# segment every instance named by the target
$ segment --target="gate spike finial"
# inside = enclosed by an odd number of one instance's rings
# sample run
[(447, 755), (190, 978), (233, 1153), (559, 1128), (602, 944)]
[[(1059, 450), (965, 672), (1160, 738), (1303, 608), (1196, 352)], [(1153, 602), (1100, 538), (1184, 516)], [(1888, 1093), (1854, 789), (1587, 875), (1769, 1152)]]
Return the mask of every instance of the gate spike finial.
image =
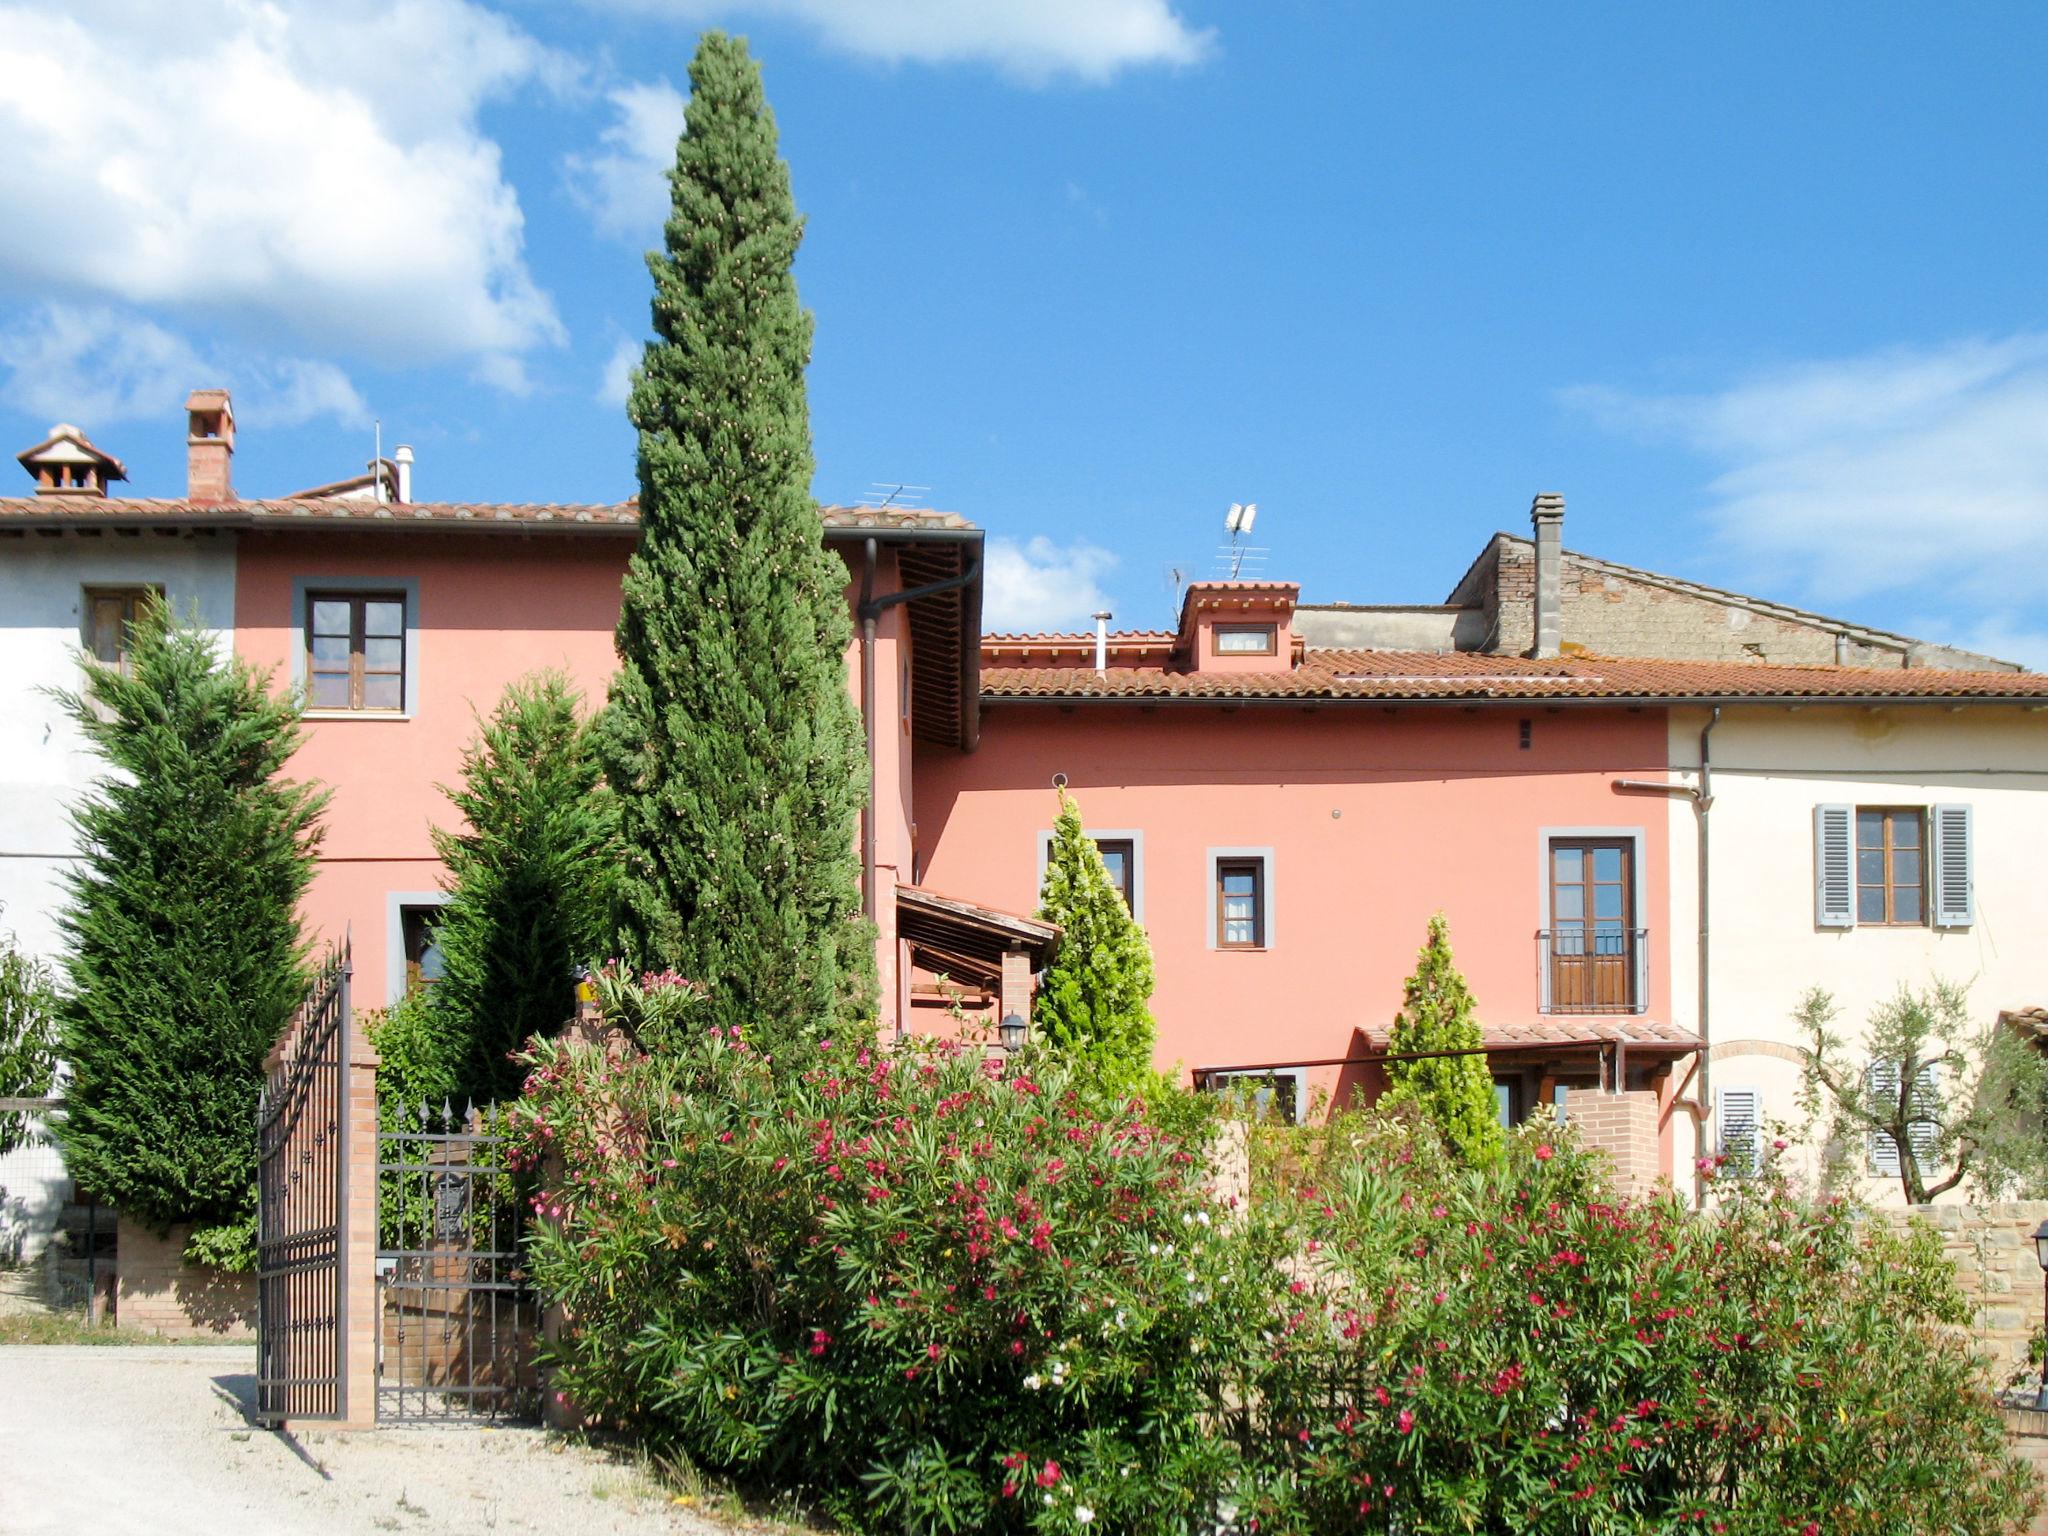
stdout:
[(465, 1129), (472, 1130), (476, 1128), (478, 1117), (478, 1112), (472, 1096), (467, 1102), (463, 1124)]
[(441, 1112), (442, 1125), (444, 1130), (453, 1122), (452, 1106), (448, 1098), (444, 1096)]

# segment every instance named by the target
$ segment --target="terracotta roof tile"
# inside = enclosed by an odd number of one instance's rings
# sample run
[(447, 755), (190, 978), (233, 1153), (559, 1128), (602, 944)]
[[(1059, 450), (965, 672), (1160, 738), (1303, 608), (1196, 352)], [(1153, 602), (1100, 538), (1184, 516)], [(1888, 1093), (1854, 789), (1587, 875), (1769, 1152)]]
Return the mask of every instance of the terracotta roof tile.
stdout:
[[(0, 528), (12, 523), (72, 526), (148, 526), (265, 527), (352, 523), (374, 526), (495, 525), (632, 528), (638, 524), (638, 500), (604, 504), (466, 503), (443, 502), (381, 503), (357, 497), (251, 499), (215, 504), (168, 499), (27, 496), (0, 498)], [(828, 529), (858, 531), (863, 529), (966, 530), (974, 526), (955, 513), (932, 511), (829, 506), (819, 509)]]
[[(1516, 1023), (1484, 1023), (1481, 1027), (1483, 1044), (1490, 1049), (1551, 1044), (1614, 1043), (1658, 1049), (1695, 1050), (1704, 1043), (1697, 1035), (1674, 1024), (1637, 1017), (1559, 1017)], [(1390, 1026), (1374, 1026), (1363, 1031), (1373, 1052), (1385, 1051), (1390, 1033)]]
[(1150, 666), (1115, 668), (1100, 676), (1092, 668), (1068, 666), (985, 666), (981, 677), (987, 701), (1070, 700), (1378, 700), (1385, 701), (1789, 699), (1837, 698), (2048, 699), (2048, 674), (1617, 659), (1582, 656), (1543, 660), (1481, 653), (1312, 650), (1291, 671), (1195, 673)]

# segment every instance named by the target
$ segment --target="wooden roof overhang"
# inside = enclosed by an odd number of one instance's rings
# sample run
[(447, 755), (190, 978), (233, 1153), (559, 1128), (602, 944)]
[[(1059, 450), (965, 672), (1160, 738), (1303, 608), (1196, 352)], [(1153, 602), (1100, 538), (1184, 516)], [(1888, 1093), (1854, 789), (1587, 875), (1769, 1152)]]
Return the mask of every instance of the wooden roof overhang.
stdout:
[(896, 890), (897, 932), (909, 944), (913, 963), (928, 971), (992, 990), (1000, 988), (1003, 956), (1021, 951), (1029, 956), (1033, 971), (1040, 970), (1057, 950), (1061, 932), (1056, 925), (948, 897), (919, 887), (899, 885)]

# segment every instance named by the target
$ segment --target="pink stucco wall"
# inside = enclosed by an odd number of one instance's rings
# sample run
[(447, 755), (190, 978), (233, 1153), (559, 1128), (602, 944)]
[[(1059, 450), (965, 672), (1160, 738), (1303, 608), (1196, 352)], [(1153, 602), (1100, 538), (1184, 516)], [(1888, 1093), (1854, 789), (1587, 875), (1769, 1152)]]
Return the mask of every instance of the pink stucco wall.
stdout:
[[(1011, 705), (985, 708), (981, 750), (970, 756), (919, 750), (918, 851), (922, 885), (1025, 913), (1036, 905), (1040, 838), (1055, 819), (1054, 773), (1064, 773), (1091, 829), (1140, 832), (1139, 904), (1156, 955), (1160, 1066), (1189, 1068), (1279, 1063), (1355, 1055), (1364, 1045), (1355, 1031), (1391, 1020), (1431, 913), (1446, 911), (1459, 959), (1487, 1020), (1524, 1023), (1540, 1016), (1536, 930), (1541, 926), (1544, 829), (1629, 829), (1643, 833), (1637, 921), (1649, 928), (1649, 1018), (1670, 1017), (1666, 802), (1614, 791), (1615, 777), (1662, 772), (1667, 752), (1662, 712), (1574, 710), (1569, 715), (1455, 708), (1249, 708)], [(1211, 948), (1210, 849), (1272, 849), (1272, 930), (1263, 952)], [(1346, 1093), (1359, 1078), (1312, 1072), (1310, 1083)], [(1521, 719), (1532, 719), (1531, 747), (1517, 745)]]
[[(437, 786), (458, 781), (462, 749), (509, 681), (544, 667), (565, 669), (593, 707), (601, 703), (616, 663), (613, 644), (627, 544), (613, 537), (292, 532), (244, 536), (237, 559), (236, 646), (241, 655), (290, 684), (299, 637), (294, 592), (326, 582), (416, 589), (417, 690), (404, 717), (308, 718), (306, 740), (290, 771), (332, 788), (320, 869), (304, 910), (310, 927), (323, 943), (351, 932), (355, 965), (354, 996), (361, 1007), (390, 1002), (392, 896), (437, 891), (443, 870), (430, 841), (430, 827), (451, 824), (450, 806)], [(878, 786), (877, 849), (882, 999), (886, 1023), (893, 1027), (901, 980), (895, 962), (893, 890), (909, 863), (912, 757), (899, 690), (908, 643), (905, 611), (898, 605), (878, 621), (876, 668)], [(879, 595), (898, 590), (895, 554), (884, 547), (875, 585)], [(858, 637), (847, 656), (848, 686), (859, 698)]]

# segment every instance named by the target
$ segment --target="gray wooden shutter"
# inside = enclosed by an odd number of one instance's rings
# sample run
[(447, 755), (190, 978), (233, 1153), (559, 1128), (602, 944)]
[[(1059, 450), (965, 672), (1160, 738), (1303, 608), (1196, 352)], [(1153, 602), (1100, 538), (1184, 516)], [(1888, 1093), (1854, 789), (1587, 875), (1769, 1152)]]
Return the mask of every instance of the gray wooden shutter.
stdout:
[[(1888, 1107), (1896, 1104), (1900, 1083), (1900, 1064), (1896, 1061), (1873, 1061), (1866, 1070), (1866, 1081), (1869, 1093)], [(1869, 1166), (1871, 1174), (1892, 1177), (1899, 1176), (1901, 1169), (1899, 1149), (1894, 1139), (1887, 1133), (1874, 1130), (1869, 1133)]]
[(1972, 813), (1970, 805), (1945, 804), (1931, 807), (1933, 900), (1931, 910), (1934, 927), (1967, 927), (1974, 923), (1974, 881), (1972, 839)]
[(1760, 1168), (1762, 1140), (1761, 1093), (1758, 1089), (1722, 1087), (1716, 1091), (1718, 1150), (1728, 1160), (1727, 1171), (1743, 1177), (1753, 1174)]
[(1916, 1164), (1924, 1176), (1933, 1171), (1939, 1130), (1938, 1119), (1940, 1112), (1940, 1063), (1924, 1064), (1917, 1073), (1912, 1108), (1915, 1118), (1908, 1126), (1908, 1142)]
[(1822, 803), (1814, 809), (1814, 852), (1816, 925), (1823, 928), (1849, 928), (1855, 926), (1854, 835), (1854, 806)]

